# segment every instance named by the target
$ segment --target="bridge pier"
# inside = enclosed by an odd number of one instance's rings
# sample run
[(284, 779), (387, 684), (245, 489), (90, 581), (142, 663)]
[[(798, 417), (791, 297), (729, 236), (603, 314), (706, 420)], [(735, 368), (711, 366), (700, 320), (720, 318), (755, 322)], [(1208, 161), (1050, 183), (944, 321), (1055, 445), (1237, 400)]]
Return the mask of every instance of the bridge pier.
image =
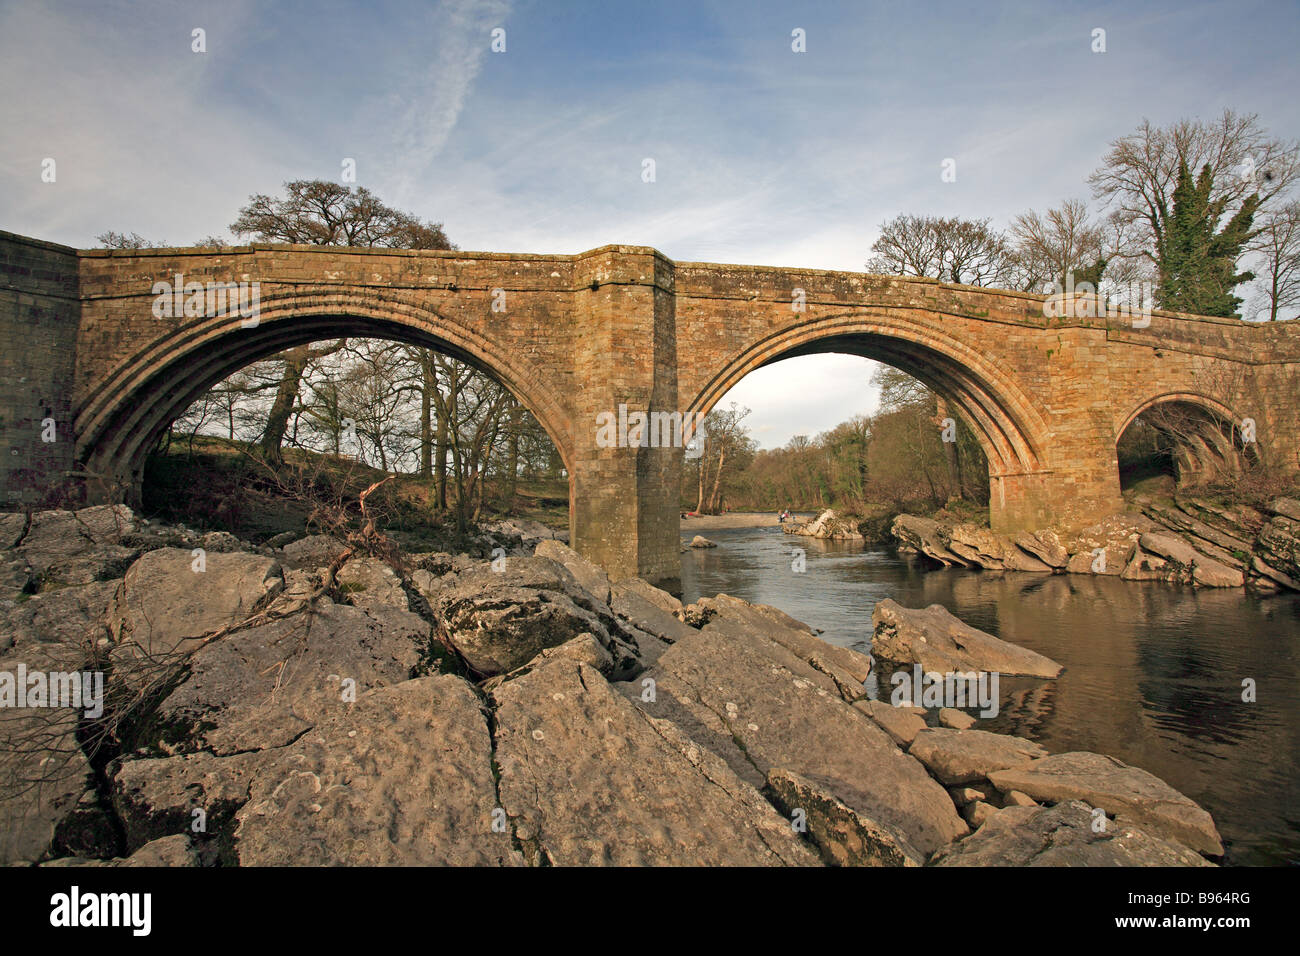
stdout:
[(602, 416), (619, 418), (621, 405), (627, 413), (678, 410), (675, 302), (671, 261), (654, 250), (621, 248), (604, 248), (575, 262), (575, 319), (583, 330), (574, 357), (574, 396), (571, 537), (573, 548), (605, 568), (612, 578), (640, 577), (673, 591), (680, 584), (679, 505), (683, 449), (679, 447), (642, 447), (635, 433), (626, 442), (624, 431), (616, 428), (612, 444), (608, 428), (601, 430)]

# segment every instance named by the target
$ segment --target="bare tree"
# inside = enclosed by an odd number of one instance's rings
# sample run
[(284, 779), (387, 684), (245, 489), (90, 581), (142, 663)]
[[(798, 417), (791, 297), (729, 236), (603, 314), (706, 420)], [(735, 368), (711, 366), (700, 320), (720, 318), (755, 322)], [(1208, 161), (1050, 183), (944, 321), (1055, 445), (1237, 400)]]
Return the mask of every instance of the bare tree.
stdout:
[(873, 257), (864, 265), (868, 272), (936, 278), (946, 282), (982, 286), (1004, 285), (1012, 281), (1015, 262), (1013, 253), (1005, 237), (989, 227), (990, 219), (975, 220), (903, 215), (881, 225), (881, 237), (872, 245)]
[(1280, 311), (1300, 308), (1300, 202), (1293, 201), (1266, 216), (1256, 238), (1251, 246), (1251, 251), (1260, 255), (1262, 261), (1256, 273), (1259, 278), (1262, 306), (1256, 313), (1266, 313), (1270, 321), (1278, 320)]
[(1010, 230), (1021, 267), (1024, 271), (1023, 284), (1030, 289), (1052, 282), (1058, 289), (1065, 287), (1067, 275), (1073, 275), (1076, 282), (1087, 281), (1097, 284), (1106, 264), (1106, 235), (1102, 228), (1091, 221), (1086, 205), (1081, 200), (1071, 199), (1041, 215), (1032, 210), (1016, 216)]

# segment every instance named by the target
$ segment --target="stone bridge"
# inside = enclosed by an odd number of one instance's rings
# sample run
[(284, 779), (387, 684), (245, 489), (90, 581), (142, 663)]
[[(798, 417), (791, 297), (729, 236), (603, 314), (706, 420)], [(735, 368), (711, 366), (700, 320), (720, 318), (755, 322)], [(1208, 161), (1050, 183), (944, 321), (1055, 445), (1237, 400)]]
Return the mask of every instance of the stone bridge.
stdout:
[[(674, 262), (649, 247), (608, 246), (575, 255), (535, 255), (255, 245), (224, 249), (78, 250), (0, 232), (0, 496), (9, 507), (37, 500), (71, 476), (91, 500), (132, 498), (139, 490), (146, 454), (174, 418), (215, 383), (250, 363), (297, 344), (341, 336), (382, 337), (435, 348), (476, 365), (503, 382), (548, 430), (570, 474), (571, 536), (576, 548), (614, 573), (670, 582), (679, 576), (678, 517), (681, 449), (601, 446), (597, 416), (618, 411), (706, 412), (749, 372), (785, 357), (825, 352), (852, 353), (896, 366), (934, 388), (978, 435), (988, 460), (994, 530), (1080, 525), (1119, 508), (1116, 440), (1137, 415), (1158, 403), (1179, 402), (1251, 442), (1250, 453), (1285, 471), (1300, 470), (1295, 428), (1300, 409), (1300, 323), (1265, 324), (1156, 312), (1144, 321), (1128, 316), (1096, 317), (1077, 299), (1069, 317), (1048, 317), (1042, 296), (907, 278), (814, 270)], [(159, 311), (155, 283), (177, 283), (258, 283), (259, 299), (255, 321), (191, 297)], [(1220, 428), (1186, 438), (1189, 462), (1227, 453)]]

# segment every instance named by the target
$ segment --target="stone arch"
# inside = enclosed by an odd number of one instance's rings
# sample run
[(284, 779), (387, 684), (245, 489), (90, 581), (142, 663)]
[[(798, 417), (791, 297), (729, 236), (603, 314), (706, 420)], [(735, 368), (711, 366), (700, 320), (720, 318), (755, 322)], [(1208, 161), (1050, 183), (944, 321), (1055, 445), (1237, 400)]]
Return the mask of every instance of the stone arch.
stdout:
[(693, 398), (686, 411), (707, 413), (731, 388), (752, 371), (789, 357), (834, 352), (852, 354), (889, 364), (917, 378), (954, 406), (977, 437), (988, 461), (991, 481), (1007, 476), (1031, 474), (1042, 470), (1047, 427), (1034, 405), (1011, 378), (969, 346), (920, 322), (873, 312), (851, 312), (806, 321), (772, 333), (729, 360)]
[(329, 338), (354, 337), (382, 338), (436, 349), (471, 364), (499, 381), (535, 416), (555, 444), (571, 476), (574, 468), (570, 414), (552, 387), (515, 352), (476, 331), (399, 296), (380, 293), (363, 294), (333, 290), (305, 291), (262, 297), (256, 326), (244, 328), (238, 315), (197, 318), (150, 341), (89, 390), (75, 424), (77, 460), (82, 463), (92, 498), (105, 499), (131, 498), (138, 494), (145, 458), (162, 432), (194, 401), (227, 376), (256, 361), (298, 345)]
[[(1237, 413), (1221, 401), (1192, 391), (1167, 391), (1143, 399), (1126, 413), (1115, 431), (1116, 461), (1119, 468), (1119, 447), (1130, 427), (1141, 418), (1163, 435), (1170, 441), (1172, 462), (1178, 482), (1195, 485), (1225, 473), (1238, 473), (1258, 458), (1258, 446), (1253, 442), (1243, 442)], [(1158, 410), (1164, 414), (1150, 415)]]

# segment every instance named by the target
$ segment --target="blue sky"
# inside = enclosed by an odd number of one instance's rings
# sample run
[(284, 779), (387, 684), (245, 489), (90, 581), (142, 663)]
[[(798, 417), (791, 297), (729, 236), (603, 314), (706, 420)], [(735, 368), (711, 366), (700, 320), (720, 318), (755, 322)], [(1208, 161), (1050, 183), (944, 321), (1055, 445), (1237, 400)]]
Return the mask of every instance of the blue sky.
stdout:
[[(464, 250), (575, 252), (612, 242), (651, 245), (678, 259), (861, 270), (881, 222), (903, 212), (988, 217), (1004, 227), (1017, 212), (1090, 196), (1085, 181), (1110, 143), (1147, 117), (1161, 125), (1185, 116), (1212, 118), (1225, 107), (1256, 113), (1274, 136), (1300, 139), (1295, 63), (1300, 9), (1296, 3), (919, 3), (631, 2), (257, 3), (224, 0), (210, 3), (0, 3), (0, 228), (81, 247), (109, 228), (183, 245), (225, 230), (251, 192), (275, 192), (287, 178), (338, 178), (344, 157), (357, 160), (358, 182), (399, 207), (442, 223)], [(730, 397), (750, 406), (756, 436), (769, 447), (875, 407), (867, 362), (845, 357), (811, 357), (783, 363), (750, 376)], [(44, 157), (57, 159), (57, 183), (40, 183)], [(506, 29), (506, 53), (489, 52), (494, 27)], [(191, 53), (192, 29), (206, 30), (207, 53)], [(1092, 53), (1092, 29), (1106, 29), (1106, 53)], [(956, 159), (957, 182), (941, 182), (941, 162)], [(806, 54), (790, 50), (794, 28), (806, 30)], [(640, 179), (645, 157), (657, 164), (654, 184)]]

